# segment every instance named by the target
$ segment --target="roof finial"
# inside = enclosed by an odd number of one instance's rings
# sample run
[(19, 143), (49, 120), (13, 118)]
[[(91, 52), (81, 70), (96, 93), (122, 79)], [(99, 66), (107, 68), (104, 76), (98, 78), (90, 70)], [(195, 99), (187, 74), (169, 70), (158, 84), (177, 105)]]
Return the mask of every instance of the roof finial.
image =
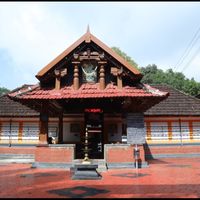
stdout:
[(90, 33), (90, 28), (88, 23), (87, 29), (87, 33)]
[(89, 27), (89, 25), (88, 23), (87, 30), (87, 31), (85, 35), (85, 41), (86, 43), (90, 43), (91, 41), (91, 35)]

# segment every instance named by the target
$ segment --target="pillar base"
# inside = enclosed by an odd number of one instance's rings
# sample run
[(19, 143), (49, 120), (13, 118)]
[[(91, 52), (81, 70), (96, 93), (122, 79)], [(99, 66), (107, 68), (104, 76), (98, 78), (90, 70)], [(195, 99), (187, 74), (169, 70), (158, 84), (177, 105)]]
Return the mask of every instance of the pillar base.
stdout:
[(36, 146), (48, 146), (48, 142), (46, 141), (39, 141), (38, 145)]

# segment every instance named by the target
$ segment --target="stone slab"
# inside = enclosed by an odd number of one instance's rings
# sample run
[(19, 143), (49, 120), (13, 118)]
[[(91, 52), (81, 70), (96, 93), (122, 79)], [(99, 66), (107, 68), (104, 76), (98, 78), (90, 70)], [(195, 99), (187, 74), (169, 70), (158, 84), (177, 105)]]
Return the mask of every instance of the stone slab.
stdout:
[(97, 180), (102, 178), (102, 177), (97, 171), (98, 165), (90, 164), (76, 164), (78, 165), (73, 165), (75, 166), (71, 168), (71, 172), (73, 173), (72, 178), (72, 180)]

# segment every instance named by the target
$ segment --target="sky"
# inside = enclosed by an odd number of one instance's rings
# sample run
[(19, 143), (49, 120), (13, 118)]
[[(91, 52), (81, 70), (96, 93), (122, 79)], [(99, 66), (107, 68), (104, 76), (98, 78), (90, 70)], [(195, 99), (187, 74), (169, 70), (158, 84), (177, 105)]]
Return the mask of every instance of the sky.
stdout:
[(139, 67), (144, 67), (150, 64), (155, 64), (161, 69), (166, 70), (171, 68), (177, 72), (183, 72), (186, 77), (190, 79), (193, 78), (200, 83), (200, 2), (138, 2), (93, 2), (87, 1), (83, 2), (79, 1), (75, 2), (59, 2), (0, 2), (0, 69), (1, 74), (0, 79), (0, 87), (5, 87), (11, 90), (16, 88), (24, 84), (33, 84), (38, 83), (38, 79), (34, 77), (38, 72), (79, 38), (85, 33), (89, 24), (91, 33), (110, 47), (118, 47), (135, 61)]

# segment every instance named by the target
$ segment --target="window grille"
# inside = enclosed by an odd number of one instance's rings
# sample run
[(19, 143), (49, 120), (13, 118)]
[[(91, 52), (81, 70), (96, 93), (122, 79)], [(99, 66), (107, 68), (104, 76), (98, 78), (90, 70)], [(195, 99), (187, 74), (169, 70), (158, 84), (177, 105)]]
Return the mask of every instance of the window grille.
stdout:
[(32, 123), (24, 123), (23, 128), (23, 132), (22, 136), (25, 137), (38, 137), (39, 135), (39, 125), (35, 123), (36, 124)]

